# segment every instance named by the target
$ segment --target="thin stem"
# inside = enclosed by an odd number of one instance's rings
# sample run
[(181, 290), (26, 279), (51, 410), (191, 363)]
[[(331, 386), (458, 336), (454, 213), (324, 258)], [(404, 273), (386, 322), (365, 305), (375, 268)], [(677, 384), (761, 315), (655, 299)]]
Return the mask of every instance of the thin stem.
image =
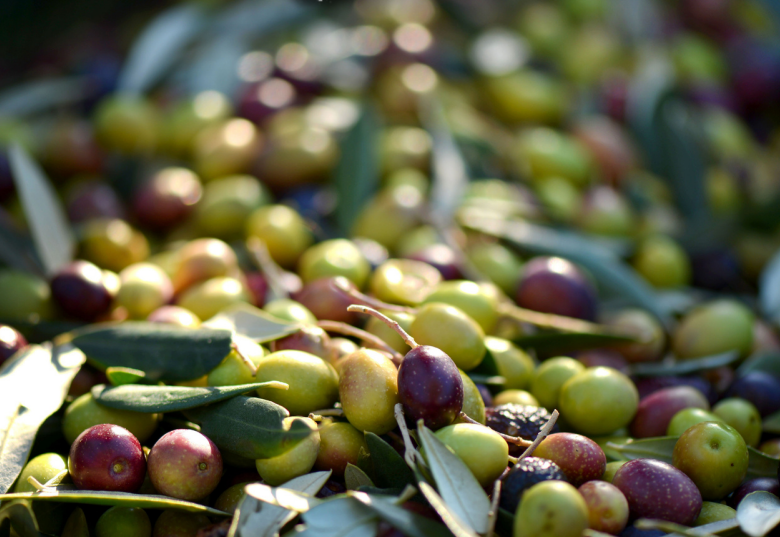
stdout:
[(320, 418), (325, 417), (344, 417), (344, 413), (343, 409), (337, 408), (335, 409), (327, 409), (317, 410), (309, 414), (309, 417), (317, 421), (313, 416), (319, 416)]
[(32, 484), (36, 489), (37, 491), (41, 491), (45, 489), (46, 487), (47, 486), (41, 483), (33, 476), (29, 476), (27, 479), (28, 483)]
[(233, 341), (232, 346), (233, 349), (248, 368), (251, 372), (253, 377), (257, 374), (257, 368), (253, 362), (244, 355), (237, 344)]
[(360, 339), (364, 342), (372, 345), (391, 354), (393, 362), (398, 366), (403, 359), (403, 355), (394, 349), (383, 340), (377, 336), (366, 331), (338, 321), (323, 320), (317, 322), (317, 326), (329, 332), (335, 332), (344, 335), (355, 337)]
[(488, 520), (486, 537), (493, 537), (498, 514), (499, 502), (502, 486), (502, 481), (498, 478), (494, 484), (490, 510), (488, 514)]
[(413, 314), (417, 314), (417, 309), (395, 304), (391, 304), (365, 294), (356, 289), (352, 288), (337, 279), (333, 284), (335, 287), (359, 303), (377, 309), (384, 309), (390, 311), (400, 312)]
[(246, 242), (246, 246), (253, 260), (260, 270), (265, 276), (271, 293), (275, 299), (284, 298), (289, 298), (289, 294), (285, 286), (282, 281), (282, 270), (276, 263), (271, 256), (264, 241), (257, 237), (250, 237)]
[(403, 438), (405, 448), (404, 459), (411, 468), (416, 468), (416, 460), (417, 452), (412, 441), (408, 430), (403, 412), (403, 408), (401, 404), (397, 403), (394, 408), (394, 414)]
[[(531, 446), (532, 442), (519, 437), (515, 437), (504, 434), (497, 431), (493, 431), (498, 433), (504, 440), (511, 444), (516, 445), (523, 447)], [(468, 423), (486, 427), (485, 425), (471, 418), (462, 411), (459, 414), (460, 419)]]
[(635, 334), (622, 330), (613, 329), (594, 323), (574, 318), (546, 313), (543, 313), (519, 307), (508, 303), (504, 303), (499, 306), (498, 310), (501, 315), (542, 328), (551, 329), (567, 332), (598, 334), (608, 335), (627, 338), (627, 340), (638, 341)]
[(375, 309), (364, 305), (353, 305), (348, 306), (347, 310), (351, 312), (357, 312), (367, 314), (378, 318), (399, 334), (405, 342), (413, 349), (419, 346), (413, 338), (401, 327), (399, 323), (384, 315)]
[(550, 432), (554, 426), (560, 413), (555, 409), (552, 413), (551, 417), (548, 421), (542, 428), (533, 442), (518, 458), (517, 462), (515, 463), (515, 467), (526, 457), (531, 455), (536, 448)]
[(69, 474), (69, 470), (63, 470), (43, 484), (44, 487), (51, 487), (59, 485)]
[(418, 491), (413, 485), (407, 484), (397, 499), (393, 500), (396, 505), (401, 505), (416, 495)]

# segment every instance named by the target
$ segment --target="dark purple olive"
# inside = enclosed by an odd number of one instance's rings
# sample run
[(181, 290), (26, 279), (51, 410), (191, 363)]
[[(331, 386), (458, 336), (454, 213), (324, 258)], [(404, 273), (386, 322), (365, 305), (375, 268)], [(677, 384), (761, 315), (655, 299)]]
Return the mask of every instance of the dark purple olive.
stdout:
[(121, 200), (113, 188), (106, 183), (95, 180), (81, 183), (68, 193), (66, 206), (69, 220), (74, 223), (79, 223), (98, 218), (124, 218), (125, 212)]
[(297, 350), (306, 352), (319, 357), (327, 361), (332, 362), (332, 358), (331, 339), (323, 329), (317, 326), (305, 326), (295, 333), (280, 339), (271, 342), (271, 351), (275, 352), (283, 350)]
[(736, 397), (745, 399), (755, 405), (762, 417), (764, 417), (780, 410), (780, 379), (774, 375), (761, 371), (752, 371), (735, 380), (726, 392), (726, 397)]
[(493, 406), (493, 397), (489, 389), (486, 385), (477, 383), (476, 385), (479, 391), (481, 397), (486, 407), (490, 407)]
[(441, 274), (443, 279), (450, 280), (462, 279), (463, 275), (459, 267), (459, 261), (456, 253), (449, 246), (442, 244), (434, 244), (417, 251), (407, 258), (427, 263), (435, 267)]
[(331, 320), (354, 324), (358, 318), (357, 314), (347, 311), (348, 306), (357, 302), (341, 289), (346, 288), (357, 291), (356, 285), (346, 278), (341, 276), (320, 278), (305, 284), (299, 292), (293, 294), (292, 298), (305, 306), (320, 320)]
[(692, 282), (695, 287), (718, 291), (742, 291), (744, 283), (741, 278), (738, 259), (732, 251), (722, 249), (692, 254), (691, 258), (692, 276)]
[(189, 169), (177, 167), (169, 167), (159, 171), (147, 182), (140, 187), (133, 200), (133, 211), (140, 224), (151, 229), (160, 230), (167, 229), (180, 223), (192, 212), (196, 203), (202, 198), (202, 188), (199, 178)]
[(110, 310), (113, 297), (105, 282), (105, 276), (100, 268), (90, 262), (78, 260), (71, 263), (55, 275), (51, 282), (51, 288), (52, 296), (59, 307), (69, 316), (86, 321), (92, 321)]
[(616, 351), (609, 349), (593, 349), (580, 352), (576, 354), (575, 358), (587, 367), (593, 367), (602, 366), (612, 368), (622, 372), (627, 372), (629, 364), (623, 356)]
[(727, 500), (727, 504), (731, 507), (735, 509), (747, 494), (758, 491), (764, 491), (772, 493), (776, 496), (780, 496), (780, 483), (777, 478), (761, 477), (747, 480), (740, 485), (731, 495)]
[(69, 471), (75, 485), (82, 490), (99, 490), (135, 492), (142, 486), (146, 472), (146, 462), (143, 450), (137, 438), (127, 430), (119, 426), (110, 424), (100, 424), (87, 429), (78, 436), (71, 446), (69, 457)]
[(15, 354), (19, 350), (28, 344), (23, 335), (11, 326), (4, 325), (0, 325), (0, 364)]
[(245, 274), (246, 285), (250, 292), (255, 306), (262, 307), (265, 303), (268, 290), (268, 283), (265, 275), (260, 272), (251, 272)]
[(676, 376), (662, 376), (658, 377), (646, 377), (635, 380), (636, 385), (640, 400), (662, 389), (679, 386), (690, 386), (698, 390), (706, 396), (711, 406), (718, 402), (719, 397), (717, 392), (709, 381), (699, 376), (686, 376), (682, 377)]
[(296, 88), (288, 81), (278, 77), (274, 77), (248, 85), (241, 90), (238, 107), (238, 115), (258, 124), (264, 122), (270, 117), (283, 109), (295, 104), (297, 97)]
[(596, 291), (592, 284), (577, 266), (565, 259), (557, 257), (537, 257), (527, 263), (515, 294), (515, 298), (519, 306), (532, 310), (594, 321), (596, 317)]
[(458, 415), (462, 408), (464, 395), (463, 384), (458, 368), (448, 355), (436, 347), (421, 345), (409, 351), (404, 358), (398, 372), (398, 395), (407, 417), (414, 422), (422, 418), (427, 427), (435, 430), (450, 424)]

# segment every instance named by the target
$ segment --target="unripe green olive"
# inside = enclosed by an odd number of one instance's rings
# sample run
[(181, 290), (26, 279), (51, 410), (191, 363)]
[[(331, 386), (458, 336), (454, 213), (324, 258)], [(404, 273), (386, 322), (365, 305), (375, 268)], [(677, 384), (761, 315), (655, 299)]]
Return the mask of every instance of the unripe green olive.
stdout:
[(139, 155), (149, 153), (155, 149), (159, 136), (159, 119), (158, 114), (153, 105), (144, 98), (139, 96), (118, 94), (104, 99), (97, 108), (95, 120), (95, 133), (99, 142), (108, 150), (130, 155)]
[(394, 406), (398, 403), (398, 373), (394, 364), (384, 354), (368, 349), (360, 349), (342, 360), (339, 367), (339, 396), (345, 416), (353, 426), (359, 430), (382, 435), (395, 428)]
[[(254, 383), (255, 379), (254, 372), (239, 354), (236, 350), (232, 350), (223, 360), (218, 366), (208, 373), (207, 378), (207, 382), (208, 386), (228, 386)], [(245, 358), (251, 361), (256, 368), (262, 360), (265, 354), (264, 348), (250, 341), (242, 342), (241, 351)], [(255, 352), (251, 353), (247, 352), (250, 348)]]
[(202, 129), (226, 119), (231, 115), (232, 107), (226, 96), (216, 91), (210, 90), (196, 94), (192, 99), (182, 101), (167, 115), (162, 125), (162, 137), (161, 144), (167, 152), (175, 156), (187, 156), (194, 140)]
[(187, 289), (177, 301), (180, 306), (191, 311), (201, 319), (205, 320), (209, 319), (218, 313), (234, 305), (244, 303), (252, 303), (250, 295), (245, 286), (238, 279), (226, 277), (216, 277), (197, 284)]
[(313, 325), (318, 321), (311, 311), (302, 304), (294, 300), (282, 298), (274, 300), (265, 304), (263, 308), (265, 311), (282, 320), (294, 323), (299, 323)]
[(744, 356), (751, 352), (753, 341), (753, 326), (755, 321), (753, 313), (745, 306), (736, 301), (723, 299), (702, 304), (693, 310), (684, 317), (673, 334), (672, 347), (674, 354), (680, 359), (696, 358), (735, 350)]
[(204, 186), (203, 195), (195, 210), (195, 218), (201, 231), (207, 236), (232, 238), (243, 233), (246, 220), (254, 210), (270, 201), (270, 195), (261, 183), (255, 177), (248, 175), (233, 175), (212, 180)]
[(407, 168), (414, 168), (424, 171), (428, 169), (432, 144), (431, 138), (428, 132), (418, 127), (400, 126), (395, 126), (384, 129), (380, 143), (380, 159), (383, 175), (396, 170)]
[(373, 295), (380, 300), (389, 303), (414, 306), (424, 301), (438, 285), (441, 285), (441, 273), (434, 267), (424, 262), (405, 259), (391, 259), (381, 264), (373, 273), (370, 280), (370, 290)]
[(366, 283), (371, 270), (369, 263), (355, 244), (348, 240), (342, 239), (332, 239), (318, 244), (307, 249), (300, 258), (298, 265), (299, 272), (304, 284), (320, 278), (335, 276), (343, 276), (350, 280), (361, 289)]
[(450, 357), (460, 369), (467, 371), (478, 366), (485, 356), (484, 332), (479, 324), (461, 310), (453, 306), (437, 303), (428, 303), (419, 310), (410, 328), (410, 335), (421, 345), (429, 345), (440, 349)]
[(390, 250), (394, 250), (399, 240), (418, 225), (424, 199), (422, 192), (413, 186), (409, 185), (403, 185), (393, 188), (386, 188), (366, 204), (357, 216), (352, 229), (352, 236), (363, 237), (376, 241)]
[(485, 337), (485, 345), (496, 363), (499, 373), (506, 381), (504, 385), (504, 389), (518, 389), (523, 390), (528, 389), (531, 383), (536, 365), (531, 356), (508, 340), (490, 336)]
[(192, 156), (195, 168), (199, 176), (205, 180), (237, 174), (244, 173), (248, 170), (263, 146), (263, 137), (252, 123), (245, 119), (233, 118), (209, 126), (200, 131), (193, 141)]
[(125, 308), (130, 318), (139, 319), (144, 319), (155, 310), (167, 304), (173, 296), (173, 288), (170, 278), (162, 269), (155, 265), (148, 263), (136, 263), (125, 268), (119, 275), (121, 285), (115, 300), (116, 304)]
[(65, 412), (62, 423), (63, 431), (66, 441), (70, 444), (84, 431), (95, 425), (104, 424), (114, 424), (129, 430), (141, 443), (149, 439), (156, 428), (160, 415), (152, 413), (144, 413), (125, 410), (112, 409), (101, 405), (93, 398), (92, 394), (88, 392), (74, 400), (68, 407)]
[(357, 465), (359, 455), (361, 450), (368, 451), (367, 445), (363, 433), (359, 431), (349, 423), (343, 422), (335, 422), (324, 419), (319, 429), (321, 442), (315, 466), (319, 470), (332, 470), (334, 475), (340, 477), (344, 475), (347, 464)]
[(524, 492), (517, 510), (514, 523), (514, 537), (580, 537), (588, 526), (589, 520), (589, 514), (586, 502), (577, 489), (568, 483), (556, 480), (548, 480), (535, 484)]
[(490, 486), (504, 471), (507, 467), (508, 461), (508, 446), (505, 440), (497, 433), (488, 427), (464, 423), (457, 423), (440, 429), (434, 433), (441, 441), (455, 452), (472, 472), (482, 487)]
[(486, 420), (486, 415), (485, 404), (481, 394), (478, 388), (472, 379), (464, 371), (460, 370), (459, 371), (463, 384), (463, 401), (462, 412), (472, 419), (480, 423), (485, 424)]
[(260, 207), (251, 214), (246, 222), (246, 235), (250, 237), (254, 236), (263, 240), (271, 257), (281, 266), (287, 268), (294, 267), (303, 252), (310, 247), (313, 241), (312, 233), (301, 216), (293, 209), (284, 205), (270, 205), (264, 207)]
[(130, 265), (145, 260), (149, 254), (149, 245), (145, 236), (120, 219), (98, 219), (88, 221), (82, 229), (82, 237), (80, 245), (80, 251), (83, 258), (103, 268), (118, 272)]
[(313, 431), (308, 436), (286, 452), (275, 457), (255, 460), (257, 471), (267, 485), (278, 486), (294, 478), (308, 473), (314, 465), (317, 458), (320, 446), (320, 435), (315, 422), (309, 418), (294, 418), (288, 417), (282, 421), (288, 427), (292, 420), (303, 421)]
[(61, 455), (54, 453), (46, 453), (37, 456), (29, 461), (25, 466), (16, 483), (14, 490), (15, 493), (28, 492), (34, 492), (38, 489), (28, 481), (28, 477), (33, 477), (39, 482), (43, 484), (68, 469), (67, 459)]
[(0, 303), (0, 317), (7, 319), (26, 319), (32, 317), (47, 319), (53, 316), (53, 308), (50, 287), (46, 281), (35, 276), (13, 270), (0, 270), (0, 293), (4, 298)]
[(661, 235), (646, 238), (639, 244), (634, 259), (633, 264), (637, 271), (654, 286), (660, 288), (671, 288), (683, 286), (689, 283), (691, 276), (690, 262), (686, 253), (675, 241), (668, 237)]
[(519, 256), (498, 242), (481, 242), (468, 249), (467, 254), (469, 259), (481, 273), (487, 277), (505, 293), (510, 294), (514, 292), (522, 272), (523, 264)]
[(506, 404), (526, 405), (535, 406), (541, 406), (540, 402), (530, 393), (524, 390), (512, 389), (508, 389), (500, 392), (493, 397), (493, 406), (498, 406)]
[(571, 358), (565, 357), (556, 357), (543, 361), (535, 371), (531, 382), (530, 389), (531, 394), (539, 401), (541, 405), (551, 410), (558, 407), (559, 397), (561, 389), (565, 382), (579, 373), (585, 370), (585, 366), (580, 362)]
[(272, 388), (259, 388), (257, 394), (262, 398), (274, 402), (288, 409), (292, 415), (308, 416), (313, 411), (331, 407), (338, 399), (338, 376), (333, 366), (316, 356), (301, 351), (286, 350), (268, 354), (257, 366), (256, 382), (280, 381), (289, 384), (288, 391)]
[(521, 168), (525, 168), (534, 180), (543, 179), (550, 176), (559, 176), (569, 181), (576, 186), (584, 186), (590, 181), (592, 170), (592, 164), (590, 156), (580, 142), (572, 137), (549, 128), (534, 128), (521, 133), (517, 140), (518, 157), (522, 157)]
[(603, 435), (608, 434), (628, 425), (636, 413), (639, 401), (637, 389), (629, 377), (614, 369), (606, 367), (593, 367), (579, 373), (567, 381), (560, 390), (559, 407), (561, 413), (576, 431), (589, 435)]
[(549, 75), (534, 70), (523, 70), (511, 74), (488, 78), (484, 79), (481, 84), (489, 103), (497, 116), (501, 119), (510, 123), (541, 123), (545, 124), (556, 123), (561, 119), (567, 106), (566, 94), (563, 86)]
[(450, 280), (439, 283), (436, 287), (426, 298), (424, 303), (442, 303), (454, 306), (462, 311), (477, 322), (485, 333), (490, 333), (495, 326), (498, 319), (498, 305), (501, 292), (491, 283), (477, 283), (465, 280)]

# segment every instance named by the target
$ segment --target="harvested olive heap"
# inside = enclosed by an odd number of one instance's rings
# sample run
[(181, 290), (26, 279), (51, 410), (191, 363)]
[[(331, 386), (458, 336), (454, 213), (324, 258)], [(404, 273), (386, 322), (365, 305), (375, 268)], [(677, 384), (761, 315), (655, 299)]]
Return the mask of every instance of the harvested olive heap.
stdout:
[(606, 0), (533, 1), (369, 0), (330, 3), (247, 0), (176, 5), (152, 18), (130, 46), (120, 68), (100, 70), (63, 55), (57, 68), (66, 78), (40, 79), (0, 95), (0, 537), (273, 537), (277, 536), (544, 537), (769, 534), (780, 519), (780, 232), (780, 55), (772, 6), (759, 0), (635, 2), (631, 8)]

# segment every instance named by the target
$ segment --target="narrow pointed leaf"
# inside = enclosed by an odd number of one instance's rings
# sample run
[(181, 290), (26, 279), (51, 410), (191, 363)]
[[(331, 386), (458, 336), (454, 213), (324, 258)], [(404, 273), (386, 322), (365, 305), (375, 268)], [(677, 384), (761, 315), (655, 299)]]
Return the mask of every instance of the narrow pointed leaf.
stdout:
[(369, 451), (369, 456), (361, 462), (360, 466), (377, 486), (385, 488), (396, 488), (400, 489), (414, 482), (414, 475), (400, 454), (380, 437), (373, 433), (366, 433), (365, 438)]
[(178, 509), (190, 512), (201, 513), (217, 516), (230, 516), (229, 514), (207, 506), (166, 496), (141, 494), (111, 491), (88, 491), (76, 490), (71, 486), (59, 486), (57, 487), (49, 487), (37, 492), (31, 492), (7, 494), (0, 495), (0, 501), (12, 500), (47, 501), (100, 505), (136, 507), (147, 509)]
[(110, 367), (106, 369), (105, 374), (109, 381), (114, 386), (120, 386), (128, 384), (135, 384), (143, 380), (146, 376), (144, 372), (139, 370), (125, 367)]
[(5, 363), (0, 370), (0, 445), (0, 493), (6, 493), (24, 468), (38, 430), (42, 423), (62, 406), (71, 382), (86, 359), (82, 353), (70, 346), (58, 347), (31, 345)]
[(777, 252), (767, 264), (760, 275), (759, 284), (759, 292), (760, 306), (762, 311), (766, 317), (775, 321), (780, 321), (780, 252)]
[(450, 509), (475, 532), (482, 533), (487, 531), (490, 501), (472, 473), (459, 457), (447, 448), (430, 430), (423, 426), (418, 428), (419, 439), (425, 451), (425, 458), (435, 481), (438, 492)]
[(3, 91), (0, 95), (0, 116), (11, 117), (20, 117), (44, 111), (50, 108), (77, 102), (91, 94), (89, 82), (85, 78), (69, 77), (67, 78), (54, 78), (38, 80), (17, 85)]
[(23, 501), (15, 501), (3, 506), (0, 510), (0, 527), (4, 520), (9, 520), (11, 526), (19, 537), (39, 537), (39, 530), (37, 520), (29, 502)]
[(183, 50), (197, 34), (205, 21), (203, 10), (199, 5), (186, 3), (175, 6), (157, 16), (145, 29), (133, 45), (118, 80), (118, 92), (143, 93), (156, 84), (180, 56)]
[(46, 272), (35, 245), (28, 233), (22, 230), (5, 209), (0, 208), (0, 258), (8, 267), (40, 276), (45, 278)]
[(442, 519), (444, 523), (454, 535), (456, 537), (477, 537), (477, 533), (456, 514), (444, 501), (434, 488), (424, 481), (419, 481), (418, 486), (420, 491), (432, 507)]
[(397, 505), (389, 499), (367, 494), (359, 491), (351, 496), (375, 512), (378, 516), (405, 535), (411, 537), (451, 537), (451, 532), (443, 525)]
[(245, 493), (262, 502), (298, 513), (303, 513), (320, 504), (323, 501), (309, 494), (280, 487), (274, 487), (261, 483), (253, 483), (245, 486)]
[(204, 407), (195, 408), (185, 412), (189, 419), (200, 424), (202, 433), (210, 438), (220, 449), (248, 459), (270, 458), (286, 452), (312, 432), (302, 419), (294, 420), (289, 428), (284, 428), (282, 420), (290, 414), (283, 406), (255, 397), (238, 396), (228, 400)]
[(260, 344), (276, 340), (296, 332), (300, 329), (299, 325), (285, 322), (255, 307), (245, 304), (239, 304), (220, 313), (201, 325), (208, 328), (229, 330), (235, 334), (243, 336)]
[(88, 527), (85, 515), (81, 508), (77, 507), (71, 514), (68, 519), (63, 530), (62, 537), (89, 537)]
[(102, 385), (95, 386), (92, 390), (93, 396), (101, 405), (121, 410), (150, 413), (169, 412), (191, 409), (218, 402), (264, 387), (275, 387), (281, 389), (286, 389), (287, 385), (276, 381), (231, 386), (207, 387), (161, 386), (131, 384), (113, 387)]
[(737, 509), (737, 520), (742, 531), (751, 537), (762, 537), (770, 533), (780, 522), (780, 499), (772, 493), (761, 491), (748, 494), (740, 503)]
[(638, 376), (655, 376), (678, 375), (685, 375), (732, 364), (740, 358), (740, 353), (736, 351), (732, 351), (710, 356), (700, 358), (670, 362), (643, 363), (633, 364), (629, 366), (629, 370), (630, 374)]
[[(247, 494), (239, 505), (235, 513), (233, 523), (230, 529), (229, 537), (275, 537), (284, 525), (296, 517), (298, 513), (284, 508), (262, 502), (255, 498), (251, 494)], [(315, 472), (295, 478), (283, 484), (282, 488), (291, 491), (295, 491), (314, 496), (329, 479), (331, 472)]]
[(379, 125), (376, 111), (369, 101), (363, 104), (359, 119), (345, 135), (341, 144), (341, 156), (334, 173), (334, 182), (338, 203), (336, 211), (336, 219), (341, 232), (346, 235), (350, 234), (353, 224), (361, 209), (377, 190), (379, 183), (379, 159), (377, 154)]
[(162, 380), (171, 382), (191, 380), (201, 377), (216, 367), (231, 351), (231, 335), (230, 331), (202, 328), (197, 330), (165, 324), (136, 321), (117, 324), (93, 325), (76, 332), (72, 340), (73, 345), (83, 351), (91, 361), (101, 367), (126, 367), (143, 371), (150, 381)]
[(301, 515), (306, 525), (306, 529), (297, 535), (323, 537), (375, 537), (379, 519), (375, 512), (353, 498), (347, 497), (342, 497), (326, 501)]
[(574, 350), (581, 350), (606, 347), (613, 345), (625, 344), (627, 341), (631, 341), (631, 338), (625, 336), (602, 333), (572, 333), (546, 332), (521, 337), (512, 341), (522, 348), (530, 348), (552, 352), (564, 352)]
[(348, 490), (357, 490), (361, 487), (374, 487), (374, 484), (366, 473), (358, 467), (348, 462), (345, 472), (345, 482)]
[(780, 464), (780, 460), (770, 456), (748, 445), (749, 459), (748, 469), (746, 478), (765, 477), (777, 477)]
[(10, 147), (9, 159), (15, 183), (38, 253), (48, 275), (52, 275), (72, 260), (75, 252), (75, 241), (63, 208), (54, 190), (40, 167), (18, 143)]
[(737, 376), (743, 376), (752, 371), (760, 371), (780, 376), (780, 353), (773, 351), (766, 351), (768, 352), (757, 353), (750, 357), (737, 368)]

